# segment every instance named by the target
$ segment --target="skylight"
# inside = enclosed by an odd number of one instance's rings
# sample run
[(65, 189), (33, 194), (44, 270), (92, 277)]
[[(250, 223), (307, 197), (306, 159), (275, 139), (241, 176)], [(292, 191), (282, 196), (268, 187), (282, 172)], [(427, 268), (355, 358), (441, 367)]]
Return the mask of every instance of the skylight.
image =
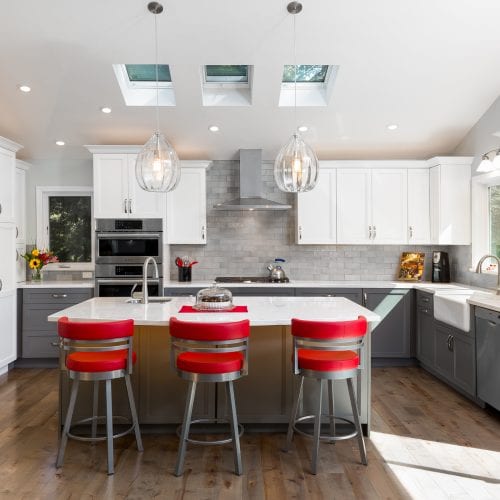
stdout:
[(252, 104), (252, 96), (251, 92), (253, 67), (248, 65), (205, 65), (201, 69), (203, 106), (248, 106)]
[[(283, 68), (279, 106), (295, 106), (295, 92), (296, 94), (296, 106), (327, 106), (329, 102), (339, 67), (334, 65), (285, 65)], [(296, 71), (296, 84), (295, 81), (295, 69)]]
[[(113, 68), (125, 102), (129, 106), (152, 106), (156, 105), (156, 64), (113, 64)], [(158, 98), (160, 106), (175, 106), (175, 98), (171, 73), (169, 65), (163, 64), (158, 64)]]

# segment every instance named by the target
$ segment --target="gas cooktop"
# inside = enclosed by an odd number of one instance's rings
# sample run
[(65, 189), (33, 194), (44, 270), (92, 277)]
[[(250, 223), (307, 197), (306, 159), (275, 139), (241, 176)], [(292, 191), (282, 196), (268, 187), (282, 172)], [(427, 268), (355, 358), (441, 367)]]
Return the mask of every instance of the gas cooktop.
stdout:
[(290, 279), (285, 278), (278, 280), (273, 280), (267, 276), (250, 277), (240, 276), (231, 276), (229, 277), (216, 277), (215, 280), (216, 283), (276, 283), (288, 283)]

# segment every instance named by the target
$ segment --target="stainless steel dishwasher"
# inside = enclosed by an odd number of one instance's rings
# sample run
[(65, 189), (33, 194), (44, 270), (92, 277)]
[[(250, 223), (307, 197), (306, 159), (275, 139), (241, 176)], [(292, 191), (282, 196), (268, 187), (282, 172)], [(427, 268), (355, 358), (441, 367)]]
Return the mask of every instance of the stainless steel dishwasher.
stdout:
[(500, 411), (500, 313), (479, 307), (476, 307), (475, 312), (476, 338), (477, 366), (477, 393), (479, 398)]

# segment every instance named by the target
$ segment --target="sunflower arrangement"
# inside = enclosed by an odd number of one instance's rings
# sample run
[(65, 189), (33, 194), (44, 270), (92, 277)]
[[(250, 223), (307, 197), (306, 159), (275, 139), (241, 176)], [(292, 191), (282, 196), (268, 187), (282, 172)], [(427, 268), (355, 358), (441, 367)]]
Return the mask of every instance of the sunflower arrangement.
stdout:
[(58, 258), (51, 251), (47, 250), (41, 250), (36, 247), (29, 252), (25, 254), (21, 255), (28, 263), (29, 268), (33, 271), (32, 279), (37, 280), (41, 280), (41, 269), (46, 265), (54, 262), (58, 262)]

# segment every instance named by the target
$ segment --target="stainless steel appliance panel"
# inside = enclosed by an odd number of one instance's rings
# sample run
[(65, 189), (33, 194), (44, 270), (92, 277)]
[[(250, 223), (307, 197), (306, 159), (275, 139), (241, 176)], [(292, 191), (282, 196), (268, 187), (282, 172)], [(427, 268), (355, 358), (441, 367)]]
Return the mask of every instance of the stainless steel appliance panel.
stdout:
[[(134, 280), (120, 279), (108, 279), (104, 278), (100, 279), (99, 278), (95, 280), (96, 285), (95, 290), (95, 296), (100, 297), (130, 297), (133, 290), (138, 293), (142, 292), (142, 280), (138, 279)], [(163, 279), (148, 279), (148, 294), (151, 296), (159, 296), (163, 295)]]

